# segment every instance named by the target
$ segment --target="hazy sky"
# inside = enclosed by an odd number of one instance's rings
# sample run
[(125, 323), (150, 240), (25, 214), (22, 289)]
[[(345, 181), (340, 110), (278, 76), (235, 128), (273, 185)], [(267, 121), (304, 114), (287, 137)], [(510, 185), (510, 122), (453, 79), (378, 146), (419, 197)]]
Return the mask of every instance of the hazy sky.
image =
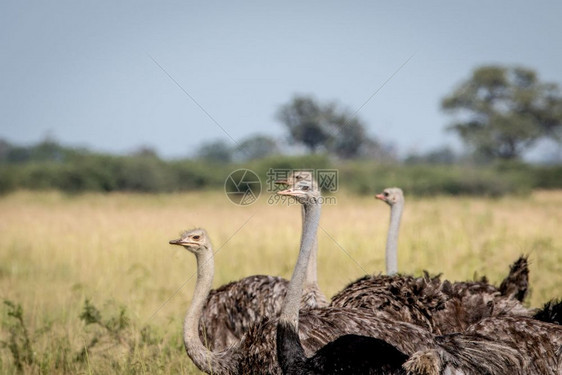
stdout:
[(277, 109), (295, 94), (312, 94), (321, 100), (336, 100), (356, 111), (377, 89), (381, 89), (357, 114), (367, 123), (370, 134), (397, 147), (402, 154), (412, 151), (424, 151), (445, 144), (458, 144), (457, 138), (443, 130), (450, 119), (439, 110), (440, 99), (447, 94), (478, 65), (492, 63), (521, 65), (537, 70), (541, 79), (562, 83), (562, 1), (385, 1), (285, 1), (281, 2), (99, 1), (92, 2), (3, 0), (0, 4), (0, 75), (0, 137), (18, 144), (32, 144), (50, 135), (65, 145), (85, 146), (96, 150), (123, 153), (145, 146), (154, 147), (162, 157), (183, 157), (191, 154), (201, 142), (218, 139), (238, 141), (251, 134), (262, 133), (284, 136), (284, 128), (274, 117)]

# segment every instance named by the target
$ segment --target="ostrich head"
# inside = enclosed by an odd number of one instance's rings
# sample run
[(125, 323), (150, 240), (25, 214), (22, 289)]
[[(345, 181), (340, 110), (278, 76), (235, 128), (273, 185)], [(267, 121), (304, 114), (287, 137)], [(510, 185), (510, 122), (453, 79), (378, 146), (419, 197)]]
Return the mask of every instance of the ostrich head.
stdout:
[(317, 203), (320, 197), (320, 193), (314, 181), (312, 180), (303, 180), (293, 184), (288, 189), (280, 191), (276, 194), (282, 195), (291, 196), (295, 198), (300, 203), (304, 204), (311, 203)]
[(287, 185), (292, 186), (297, 183), (303, 181), (313, 181), (313, 176), (312, 171), (308, 170), (300, 170), (302, 171), (296, 170), (298, 171), (291, 171), (287, 176), (285, 179), (279, 179), (274, 182), (277, 184), (283, 184)]
[(404, 202), (404, 198), (403, 193), (401, 189), (396, 187), (392, 187), (394, 188), (388, 188), (384, 189), (382, 193), (375, 195), (375, 199), (376, 198), (385, 202), (392, 207), (394, 205), (398, 203)]
[(184, 232), (179, 239), (169, 241), (170, 244), (183, 246), (186, 249), (194, 254), (200, 253), (211, 248), (211, 244), (205, 229), (197, 228)]

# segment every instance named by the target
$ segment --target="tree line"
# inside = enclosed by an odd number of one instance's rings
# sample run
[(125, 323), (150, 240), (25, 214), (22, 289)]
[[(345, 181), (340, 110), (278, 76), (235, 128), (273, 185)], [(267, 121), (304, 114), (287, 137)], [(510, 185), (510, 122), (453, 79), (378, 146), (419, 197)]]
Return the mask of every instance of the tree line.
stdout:
[(522, 155), (542, 139), (562, 141), (562, 96), (556, 83), (541, 82), (533, 70), (518, 67), (484, 66), (474, 70), (469, 78), (459, 84), (441, 103), (441, 108), (455, 118), (447, 129), (457, 134), (467, 147), (468, 153), (460, 155), (446, 147), (420, 155), (411, 155), (401, 162), (391, 147), (387, 146), (366, 131), (366, 125), (355, 112), (337, 102), (322, 102), (311, 96), (304, 95), (296, 96), (277, 110), (276, 118), (285, 126), (288, 144), (308, 150), (308, 155), (287, 156), (279, 143), (267, 135), (252, 136), (234, 145), (219, 140), (201, 145), (193, 157), (171, 161), (162, 160), (152, 149), (144, 148), (125, 156), (96, 153), (89, 150), (66, 147), (49, 138), (27, 148), (0, 139), (0, 193), (18, 189), (57, 189), (69, 192), (102, 191), (170, 192), (222, 187), (229, 172), (238, 167), (254, 169), (264, 176), (269, 168), (337, 168), (342, 173), (342, 186), (359, 193), (367, 193), (377, 186), (394, 185), (411, 186), (411, 193), (487, 194), (492, 195), (525, 191), (535, 188), (562, 188), (561, 167), (528, 165), (522, 162)]
[[(525, 68), (490, 65), (477, 68), (447, 96), (441, 101), (441, 109), (454, 118), (446, 130), (455, 133), (466, 146), (466, 154), (457, 156), (447, 147), (431, 151), (426, 155), (410, 155), (410, 157), (430, 161), (436, 157), (453, 162), (458, 161), (459, 157), (483, 164), (501, 160), (518, 160), (539, 141), (547, 139), (558, 143), (562, 142), (562, 96), (556, 83), (541, 81), (533, 70)], [(288, 144), (300, 146), (310, 153), (326, 153), (343, 160), (354, 159), (396, 159), (393, 149), (368, 133), (366, 123), (351, 109), (336, 102), (322, 102), (309, 95), (297, 95), (277, 110), (276, 119), (285, 127)], [(215, 141), (202, 145), (197, 154), (199, 158), (226, 162), (254, 159), (281, 152), (280, 143), (265, 135), (257, 135), (244, 140), (234, 147), (223, 141)]]
[(65, 147), (50, 139), (29, 147), (15, 146), (4, 141), (0, 142), (0, 195), (19, 189), (36, 190), (58, 190), (68, 193), (97, 192), (117, 192), (163, 193), (191, 191), (206, 189), (222, 190), (227, 176), (236, 169), (247, 168), (257, 173), (266, 189), (268, 172), (272, 169), (334, 169), (338, 171), (339, 190), (360, 194), (371, 194), (388, 186), (400, 186), (411, 195), (432, 195), (436, 194), (498, 196), (506, 194), (525, 194), (536, 188), (549, 189), (562, 189), (562, 166), (549, 166), (533, 165), (515, 161), (493, 163), (484, 166), (464, 163), (449, 164), (438, 161), (431, 163), (416, 160), (399, 162), (391, 160), (378, 162), (368, 159), (342, 160), (336, 159), (325, 153), (296, 156), (277, 155), (241, 162), (226, 163), (200, 159), (162, 160), (155, 153), (145, 150), (129, 155), (112, 155)]

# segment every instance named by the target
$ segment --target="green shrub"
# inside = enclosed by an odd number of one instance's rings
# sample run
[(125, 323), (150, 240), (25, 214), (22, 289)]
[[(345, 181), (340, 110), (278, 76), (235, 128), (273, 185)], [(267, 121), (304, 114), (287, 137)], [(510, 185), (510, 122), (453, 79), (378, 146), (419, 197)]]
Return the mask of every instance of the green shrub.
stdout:
[(228, 174), (240, 168), (250, 169), (257, 173), (263, 184), (268, 183), (272, 175), (267, 173), (272, 170), (319, 169), (336, 169), (339, 173), (339, 188), (357, 194), (372, 194), (390, 186), (400, 186), (411, 195), (432, 195), (439, 194), (462, 195), (499, 196), (507, 194), (524, 194), (535, 188), (551, 189), (562, 188), (562, 166), (539, 166), (516, 162), (501, 162), (485, 166), (454, 164), (401, 163), (393, 162), (382, 163), (370, 160), (352, 160), (342, 161), (334, 160), (325, 154), (294, 156), (277, 155), (245, 162), (231, 163), (191, 159), (168, 161), (161, 160), (155, 153), (139, 153), (128, 156), (118, 156), (92, 153), (82, 150), (59, 148), (47, 143), (33, 149), (32, 153), (23, 156), (25, 149), (12, 148), (16, 156), (0, 160), (0, 195), (18, 189), (42, 190), (55, 189), (70, 193), (93, 191), (103, 192), (122, 191), (150, 193), (175, 192), (208, 189), (222, 189)]

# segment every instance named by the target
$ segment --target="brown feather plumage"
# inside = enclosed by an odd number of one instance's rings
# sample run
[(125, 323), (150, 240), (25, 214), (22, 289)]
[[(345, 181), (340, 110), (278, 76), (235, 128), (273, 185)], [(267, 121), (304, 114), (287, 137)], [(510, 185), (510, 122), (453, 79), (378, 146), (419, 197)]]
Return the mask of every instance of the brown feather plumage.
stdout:
[(376, 276), (366, 276), (350, 284), (332, 298), (330, 306), (339, 307), (368, 309), (376, 314), (398, 321), (413, 323), (433, 332), (435, 327), (432, 318), (433, 313), (444, 308), (446, 301), (446, 296), (441, 292), (439, 279), (427, 276), (418, 278), (406, 275), (380, 275)]
[(506, 295), (485, 280), (457, 282), (441, 281), (439, 276), (430, 277), (426, 272), (423, 277), (415, 277), (406, 275), (378, 276), (366, 276), (350, 284), (332, 298), (330, 306), (368, 309), (379, 315), (421, 326), (436, 334), (443, 334), (461, 332), (469, 326), (481, 319), (492, 316), (514, 315), (519, 316), (530, 316), (532, 312), (514, 298), (517, 294), (515, 285), (523, 285), (525, 292), (527, 283), (522, 281), (528, 277), (526, 257), (521, 257), (512, 265), (509, 276), (502, 282)]
[(528, 263), (528, 256), (522, 255), (515, 263), (510, 266), (510, 271), (508, 277), (505, 278), (500, 285), (499, 292), (504, 296), (517, 299), (522, 303), (528, 294), (528, 278), (529, 274)]
[(474, 374), (503, 375), (507, 374), (524, 375), (560, 375), (562, 371), (562, 359), (560, 355), (560, 350), (562, 343), (562, 327), (528, 318), (509, 316), (486, 318), (471, 326), (463, 334), (453, 334), (436, 337), (436, 345), (433, 349), (420, 351), (412, 355), (404, 366), (413, 375)]
[[(306, 310), (301, 310), (299, 314), (299, 336), (307, 357), (311, 355), (330, 342), (345, 334), (355, 334), (379, 338), (398, 348), (405, 353), (410, 354), (422, 349), (430, 349), (434, 346), (433, 336), (426, 329), (407, 323), (393, 321), (380, 316), (375, 316), (369, 311), (362, 309), (355, 310), (338, 308), (317, 308)], [(243, 339), (237, 353), (243, 353), (239, 359), (239, 366), (237, 370), (239, 374), (281, 374), (276, 355), (276, 339), (277, 319), (271, 319), (251, 328)]]
[[(299, 336), (307, 356), (310, 356), (322, 347), (343, 334), (358, 334), (382, 339), (411, 357), (405, 366), (412, 374), (435, 375), (448, 373), (447, 369), (453, 374), (469, 374), (560, 375), (562, 360), (559, 353), (562, 343), (562, 326), (546, 323), (523, 317), (506, 316), (486, 318), (471, 326), (464, 333), (435, 336), (423, 328), (407, 323), (397, 322), (378, 316), (373, 316), (369, 311), (362, 309), (322, 308), (301, 311), (299, 318)], [(272, 374), (281, 374), (276, 357), (270, 354), (276, 351), (275, 337), (277, 320), (271, 319), (251, 328), (242, 342), (238, 352), (239, 366), (236, 373), (245, 374), (263, 373)]]
[[(211, 291), (208, 298), (200, 320), (199, 331), (202, 342), (212, 350), (219, 350), (227, 348), (238, 342), (250, 328), (265, 319), (279, 317), (282, 302), (287, 291), (288, 281), (282, 277), (263, 275), (253, 275), (234, 282), (229, 283)], [(305, 309), (317, 306), (324, 306), (328, 304), (322, 293), (318, 289), (310, 288), (303, 292), (301, 300), (301, 308)]]

